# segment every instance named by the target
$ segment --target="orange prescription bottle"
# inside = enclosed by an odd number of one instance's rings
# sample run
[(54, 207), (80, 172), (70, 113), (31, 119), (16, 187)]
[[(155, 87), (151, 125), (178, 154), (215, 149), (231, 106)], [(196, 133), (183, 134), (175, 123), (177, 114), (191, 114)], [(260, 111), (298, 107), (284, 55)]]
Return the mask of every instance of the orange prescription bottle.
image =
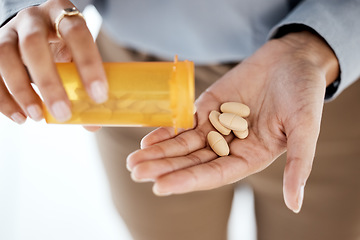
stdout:
[[(135, 62), (113, 63), (103, 63), (108, 80), (109, 88), (109, 97), (108, 101), (102, 104), (98, 104), (91, 100), (83, 86), (74, 63), (57, 63), (57, 68), (68, 96), (71, 102), (73, 115), (71, 119), (63, 124), (97, 125), (120, 126), (171, 126), (175, 128), (189, 128), (193, 127), (194, 90), (194, 64), (190, 61), (178, 61), (176, 56), (174, 62)], [(44, 107), (45, 119), (47, 123), (59, 123)]]

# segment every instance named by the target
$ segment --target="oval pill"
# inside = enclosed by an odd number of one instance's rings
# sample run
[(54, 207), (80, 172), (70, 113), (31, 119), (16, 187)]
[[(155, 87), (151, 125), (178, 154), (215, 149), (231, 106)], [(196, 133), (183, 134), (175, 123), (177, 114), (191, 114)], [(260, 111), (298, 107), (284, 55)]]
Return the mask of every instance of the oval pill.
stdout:
[(227, 128), (236, 131), (245, 131), (248, 127), (247, 121), (243, 118), (236, 114), (232, 113), (222, 113), (221, 115), (220, 113), (219, 119), (220, 123)]
[(229, 147), (224, 137), (219, 133), (215, 131), (210, 131), (207, 136), (208, 142), (212, 150), (219, 156), (225, 156), (229, 155), (230, 149), (229, 151)]
[(247, 128), (245, 131), (233, 131), (234, 135), (240, 139), (244, 139), (248, 136), (249, 132)]
[(237, 102), (225, 102), (227, 103), (223, 103), (220, 108), (223, 113), (233, 113), (238, 115), (242, 117), (248, 117), (250, 114), (250, 109), (247, 105)]
[(220, 112), (213, 110), (209, 115), (209, 119), (214, 128), (222, 134), (225, 135), (229, 135), (231, 131), (231, 130), (225, 127), (221, 124), (219, 120)]

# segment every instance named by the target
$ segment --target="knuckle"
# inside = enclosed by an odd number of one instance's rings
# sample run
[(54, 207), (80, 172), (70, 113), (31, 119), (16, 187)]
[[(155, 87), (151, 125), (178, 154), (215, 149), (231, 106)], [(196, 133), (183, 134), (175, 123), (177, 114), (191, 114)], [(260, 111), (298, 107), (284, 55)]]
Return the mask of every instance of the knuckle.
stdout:
[(13, 42), (9, 39), (8, 39), (5, 38), (0, 40), (0, 58), (2, 58), (6, 56), (8, 56), (8, 54), (12, 51), (13, 51), (14, 46)]
[(200, 183), (200, 180), (196, 173), (190, 168), (187, 168), (182, 171), (185, 171), (186, 174), (188, 174), (191, 180), (191, 183), (193, 186), (194, 187)]
[(174, 139), (178, 145), (179, 144), (182, 147), (186, 149), (189, 154), (190, 152), (190, 147), (188, 143), (185, 138), (180, 135), (175, 138)]
[(14, 87), (11, 91), (13, 95), (16, 99), (20, 99), (23, 95), (24, 96), (28, 95), (30, 91), (29, 90), (26, 86), (19, 85), (19, 86)]
[(55, 82), (47, 80), (42, 80), (44, 81), (39, 81), (37, 84), (38, 88), (41, 89), (42, 92), (53, 92), (55, 94), (56, 92), (57, 87), (58, 89), (58, 84), (55, 83)]
[(159, 145), (155, 145), (153, 146), (155, 150), (156, 151), (160, 152), (162, 157), (160, 158), (163, 158), (167, 156), (166, 150), (163, 146)]
[(196, 136), (199, 140), (199, 142), (204, 143), (207, 141), (207, 133), (204, 132), (198, 129), (195, 129), (196, 133)]
[(164, 159), (164, 162), (162, 162), (166, 165), (164, 166), (167, 166), (170, 171), (173, 172), (179, 168), (177, 167), (176, 166), (175, 162), (170, 160), (171, 159)]
[(39, 8), (36, 6), (31, 6), (29, 7), (24, 9), (18, 12), (17, 16), (16, 14), (16, 19), (19, 19), (21, 23), (23, 21), (27, 21), (31, 18), (38, 17), (40, 13)]
[(152, 164), (148, 162), (144, 162), (146, 163), (139, 164), (135, 169), (134, 167), (133, 174), (136, 176), (140, 178), (145, 178), (149, 177), (149, 175), (153, 174), (153, 170), (154, 170), (153, 164)]
[(215, 175), (213, 176), (216, 176), (219, 183), (225, 183), (225, 178), (223, 172), (223, 170), (220, 164), (214, 161), (208, 164), (209, 168), (210, 168), (214, 171)]
[(53, 3), (59, 6), (66, 6), (64, 5), (68, 4), (68, 0), (52, 0)]
[(71, 20), (70, 24), (67, 24), (63, 29), (62, 33), (65, 38), (69, 38), (74, 37), (80, 41), (82, 41), (83, 36), (87, 36), (86, 35), (88, 31), (87, 27), (85, 23), (81, 18), (77, 17), (72, 17)]
[(198, 165), (202, 163), (201, 159), (199, 158), (201, 157), (199, 157), (194, 154), (189, 154), (191, 155), (187, 155), (187, 157), (191, 162), (193, 165)]
[(53, 48), (54, 55), (54, 59), (61, 62), (70, 62), (72, 59), (72, 55), (68, 48), (64, 45), (58, 45), (56, 46), (52, 46)]
[(97, 61), (95, 59), (88, 57), (84, 57), (86, 58), (83, 58), (79, 60), (78, 59), (78, 64), (82, 67), (80, 68), (86, 70), (86, 71), (90, 70), (94, 71), (93, 70)]
[(39, 42), (44, 36), (43, 32), (38, 28), (34, 28), (25, 34), (25, 35), (21, 41), (21, 45), (26, 48), (30, 48), (39, 43)]

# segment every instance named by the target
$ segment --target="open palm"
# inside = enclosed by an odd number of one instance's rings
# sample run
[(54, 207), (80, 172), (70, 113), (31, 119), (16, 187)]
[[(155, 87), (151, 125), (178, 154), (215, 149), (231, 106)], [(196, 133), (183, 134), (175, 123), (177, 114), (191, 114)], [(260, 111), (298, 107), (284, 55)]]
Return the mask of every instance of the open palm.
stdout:
[[(284, 175), (284, 195), (287, 206), (296, 212), (300, 210), (305, 183), (310, 173), (320, 126), (326, 83), (326, 72), (303, 54), (299, 54), (292, 46), (283, 41), (275, 40), (266, 44), (252, 56), (231, 70), (202, 94), (196, 102), (197, 111), (196, 118), (196, 126), (192, 129), (174, 135), (172, 128), (159, 128), (145, 137), (142, 142), (142, 149), (131, 154), (128, 158), (128, 165), (134, 179), (141, 181), (151, 180), (155, 181), (154, 192), (159, 195), (176, 194), (193, 191), (211, 189), (235, 182), (245, 177), (265, 169), (281, 154), (287, 150), (288, 154)], [(209, 111), (218, 110), (221, 103), (230, 101), (243, 102), (251, 108), (251, 115), (247, 118), (250, 133), (247, 139), (242, 140), (230, 135), (225, 137), (230, 147), (230, 156), (219, 157), (211, 150), (206, 141), (207, 133), (214, 129), (208, 119)]]

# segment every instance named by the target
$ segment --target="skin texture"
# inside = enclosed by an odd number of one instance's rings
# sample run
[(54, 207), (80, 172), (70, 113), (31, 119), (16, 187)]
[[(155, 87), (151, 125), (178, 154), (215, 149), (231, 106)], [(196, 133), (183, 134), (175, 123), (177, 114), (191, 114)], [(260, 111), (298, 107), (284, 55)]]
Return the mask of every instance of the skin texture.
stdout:
[[(66, 17), (58, 24), (62, 39), (57, 38), (54, 26), (55, 18), (60, 15), (62, 9), (74, 7), (72, 3), (66, 0), (51, 0), (39, 6), (30, 7), (21, 11), (10, 21), (0, 29), (0, 112), (9, 117), (17, 115), (18, 123), (23, 123), (28, 116), (37, 121), (43, 119), (42, 102), (31, 86), (31, 81), (37, 85), (47, 107), (58, 121), (67, 121), (71, 116), (71, 106), (55, 67), (55, 62), (65, 62), (74, 61), (79, 69), (79, 73), (90, 97), (96, 102), (104, 102), (107, 98), (107, 82), (100, 55), (84, 20), (79, 17)], [(95, 90), (92, 84), (95, 82), (100, 83)]]
[[(278, 156), (287, 151), (287, 162), (284, 172), (283, 190), (285, 202), (289, 209), (297, 213), (301, 209), (306, 181), (311, 171), (316, 145), (319, 133), (326, 86), (336, 79), (339, 73), (339, 66), (335, 55), (326, 43), (318, 36), (308, 32), (289, 33), (282, 38), (270, 41), (262, 47), (253, 55), (235, 67), (205, 91), (196, 102), (197, 111), (196, 115), (197, 121), (196, 126), (192, 129), (184, 131), (175, 136), (172, 128), (160, 128), (147, 135), (142, 141), (142, 149), (130, 154), (127, 160), (128, 167), (132, 172), (133, 179), (142, 180), (151, 180), (155, 182), (153, 189), (154, 193), (158, 195), (178, 194), (201, 190), (211, 189), (235, 182), (264, 169), (272, 163)], [(206, 134), (214, 129), (208, 119), (209, 114), (213, 109), (218, 109), (221, 104), (228, 101), (241, 102), (251, 107), (251, 114), (247, 119), (249, 126), (249, 136), (243, 141), (231, 135), (225, 137), (230, 147), (230, 156), (218, 157), (209, 147), (206, 141)]]

